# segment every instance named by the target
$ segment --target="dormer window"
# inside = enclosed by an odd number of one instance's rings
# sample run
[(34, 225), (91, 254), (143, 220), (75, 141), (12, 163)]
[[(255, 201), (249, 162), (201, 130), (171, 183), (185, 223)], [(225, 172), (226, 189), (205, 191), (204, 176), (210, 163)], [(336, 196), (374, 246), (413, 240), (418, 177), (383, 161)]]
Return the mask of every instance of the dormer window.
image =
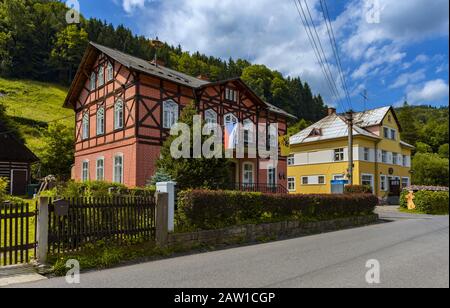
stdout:
[(96, 89), (96, 76), (95, 72), (92, 72), (90, 79), (90, 90), (93, 91)]
[(229, 88), (226, 88), (225, 93), (225, 99), (229, 101), (236, 102), (238, 102), (238, 95), (237, 91)]
[(311, 132), (309, 136), (310, 137), (318, 137), (322, 136), (322, 130), (318, 128), (314, 128)]

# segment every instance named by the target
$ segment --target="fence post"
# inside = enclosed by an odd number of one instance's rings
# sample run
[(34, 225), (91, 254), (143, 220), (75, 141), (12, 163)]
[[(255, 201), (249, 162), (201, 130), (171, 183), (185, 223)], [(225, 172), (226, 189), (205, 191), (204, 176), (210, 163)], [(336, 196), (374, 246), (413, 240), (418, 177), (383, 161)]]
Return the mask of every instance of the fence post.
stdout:
[(167, 193), (168, 195), (168, 228), (169, 232), (170, 232), (174, 231), (174, 222), (175, 200), (175, 191), (176, 183), (174, 182), (158, 182), (160, 183), (156, 183), (156, 186), (157, 192)]
[(49, 203), (49, 197), (40, 197), (39, 200), (38, 207), (37, 230), (38, 247), (37, 252), (37, 261), (41, 264), (45, 264), (47, 260), (48, 244), (48, 215), (49, 211), (48, 207)]
[(156, 231), (155, 238), (156, 236), (156, 243), (161, 247), (167, 246), (168, 238), (168, 194), (159, 192), (156, 195), (156, 217), (155, 221)]

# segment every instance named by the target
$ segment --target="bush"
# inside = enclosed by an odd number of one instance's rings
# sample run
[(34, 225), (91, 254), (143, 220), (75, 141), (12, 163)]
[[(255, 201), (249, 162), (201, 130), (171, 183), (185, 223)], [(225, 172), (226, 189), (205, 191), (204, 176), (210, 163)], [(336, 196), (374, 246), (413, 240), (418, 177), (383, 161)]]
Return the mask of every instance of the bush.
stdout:
[(449, 192), (429, 191), (419, 191), (414, 193), (415, 198), (414, 202), (416, 206), (416, 210), (428, 214), (449, 214)]
[(177, 223), (180, 228), (216, 229), (234, 225), (249, 223), (258, 223), (287, 220), (321, 220), (372, 213), (379, 200), (373, 194), (331, 195), (296, 195), (249, 193), (229, 191), (188, 190), (180, 192), (178, 196), (178, 202)]
[(346, 185), (344, 191), (345, 194), (373, 194), (373, 191), (371, 186), (357, 185)]
[(7, 178), (0, 177), (0, 202), (2, 202), (6, 199), (7, 195), (7, 189), (9, 182)]
[(408, 190), (404, 190), (401, 192), (400, 199), (400, 207), (404, 209), (407, 209), (408, 207), (407, 196), (409, 195), (409, 191)]

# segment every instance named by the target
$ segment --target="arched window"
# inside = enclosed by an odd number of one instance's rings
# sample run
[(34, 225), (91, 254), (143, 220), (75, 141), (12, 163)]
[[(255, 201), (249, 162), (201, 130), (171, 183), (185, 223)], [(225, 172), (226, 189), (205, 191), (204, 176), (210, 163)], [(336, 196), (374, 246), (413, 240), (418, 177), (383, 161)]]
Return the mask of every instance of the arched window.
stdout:
[(104, 179), (104, 157), (101, 157), (97, 159), (96, 164), (96, 180), (99, 181), (103, 181)]
[(122, 129), (124, 125), (124, 108), (123, 101), (121, 100), (117, 100), (114, 106), (114, 128), (115, 130)]
[(97, 112), (97, 119), (96, 123), (97, 127), (97, 135), (103, 135), (105, 131), (105, 111), (104, 107), (100, 107)]
[(227, 125), (232, 124), (236, 124), (238, 123), (238, 119), (234, 114), (230, 113), (230, 114), (225, 115), (224, 120), (224, 124)]
[(210, 124), (216, 124), (218, 123), (217, 118), (217, 113), (212, 109), (210, 109), (205, 111), (205, 122), (207, 125)]
[(104, 67), (102, 66), (99, 67), (98, 76), (98, 86), (100, 87), (104, 85), (104, 80), (105, 82), (104, 75)]
[(89, 112), (85, 112), (83, 115), (82, 122), (82, 139), (84, 140), (89, 138), (89, 122), (90, 118), (89, 116)]
[(96, 76), (95, 72), (92, 72), (90, 79), (90, 87), (91, 91), (95, 90), (96, 88)]
[(177, 123), (179, 114), (179, 107), (177, 103), (176, 103), (172, 100), (168, 100), (163, 103), (163, 128), (167, 129), (171, 129), (174, 124)]
[(117, 154), (114, 156), (114, 160), (113, 173), (114, 173), (113, 178), (114, 183), (124, 184), (123, 183), (123, 169), (124, 159), (123, 154)]
[(114, 76), (114, 69), (112, 63), (108, 62), (107, 69), (107, 80), (108, 82), (113, 80)]
[(82, 181), (85, 182), (89, 181), (89, 160), (84, 160), (82, 164)]

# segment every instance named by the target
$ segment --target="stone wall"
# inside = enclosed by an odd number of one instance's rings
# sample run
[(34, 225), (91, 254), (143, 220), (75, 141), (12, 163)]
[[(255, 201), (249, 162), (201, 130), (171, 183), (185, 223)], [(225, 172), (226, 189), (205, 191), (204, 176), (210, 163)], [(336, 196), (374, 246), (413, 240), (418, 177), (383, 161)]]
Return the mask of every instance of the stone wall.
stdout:
[(169, 234), (168, 243), (169, 247), (192, 247), (200, 245), (223, 245), (241, 243), (245, 243), (283, 238), (293, 237), (339, 230), (347, 228), (367, 225), (376, 222), (379, 218), (377, 214), (372, 215), (344, 218), (329, 221), (311, 222), (287, 221), (275, 223), (236, 226), (228, 228), (215, 230), (201, 231), (189, 233), (175, 233)]

